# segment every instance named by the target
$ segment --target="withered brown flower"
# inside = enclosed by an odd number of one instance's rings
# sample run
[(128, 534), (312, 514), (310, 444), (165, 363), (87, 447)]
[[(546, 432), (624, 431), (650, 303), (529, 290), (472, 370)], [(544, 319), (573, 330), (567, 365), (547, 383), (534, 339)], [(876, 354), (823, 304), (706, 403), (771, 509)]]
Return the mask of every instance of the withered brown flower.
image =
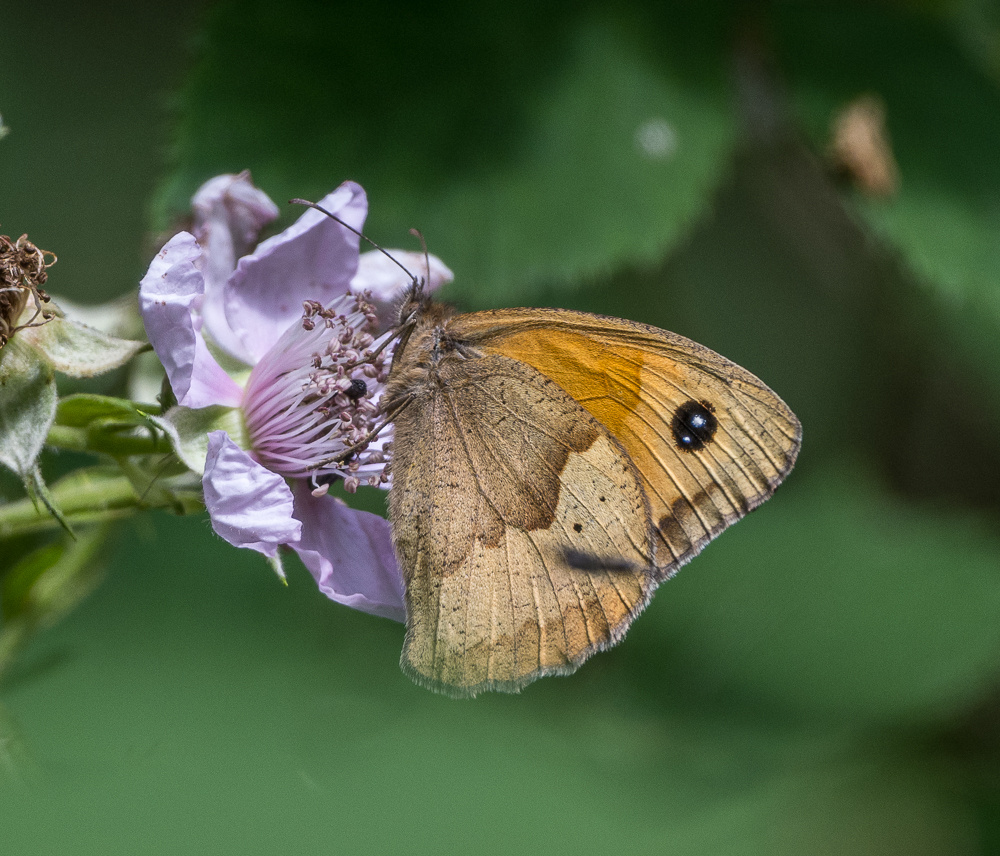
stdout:
[[(17, 331), (26, 327), (44, 325), (54, 314), (43, 306), (51, 300), (41, 286), (47, 281), (47, 268), (56, 262), (56, 257), (53, 253), (40, 249), (28, 239), (26, 234), (14, 241), (5, 235), (0, 235), (0, 349), (4, 346)], [(34, 313), (22, 323), (22, 319), (30, 300), (34, 302)]]

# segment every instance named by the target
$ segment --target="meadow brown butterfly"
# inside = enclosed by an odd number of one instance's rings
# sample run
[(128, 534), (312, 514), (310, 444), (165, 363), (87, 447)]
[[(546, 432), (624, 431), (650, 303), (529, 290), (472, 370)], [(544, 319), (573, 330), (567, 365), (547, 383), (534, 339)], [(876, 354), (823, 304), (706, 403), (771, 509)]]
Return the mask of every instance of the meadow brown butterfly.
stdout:
[(400, 665), (417, 683), (453, 696), (471, 696), (484, 690), (517, 691), (540, 676), (571, 673), (591, 655), (618, 642), (657, 588), (720, 532), (766, 500), (792, 468), (802, 439), (799, 421), (778, 396), (748, 371), (682, 336), (639, 323), (573, 311), (550, 309), (512, 309), (453, 315), (441, 306), (416, 299), (401, 332), (384, 397), (395, 423), (389, 504), (393, 536), (406, 587), (407, 631)]
[(794, 465), (801, 441), (801, 424), (783, 401), (754, 375), (714, 352), (679, 335), (637, 322), (560, 309), (506, 309), (457, 315), (423, 295), (420, 281), (370, 239), (315, 203), (295, 199), (326, 214), (386, 254), (413, 280), (409, 299), (400, 309), (395, 349), (380, 409), (394, 425), (389, 503), (393, 541), (404, 579), (407, 624), (401, 667), (416, 683), (452, 696), (472, 696), (487, 690), (515, 692), (542, 676), (573, 673), (591, 654), (616, 644), (658, 587), (720, 532), (768, 499)]

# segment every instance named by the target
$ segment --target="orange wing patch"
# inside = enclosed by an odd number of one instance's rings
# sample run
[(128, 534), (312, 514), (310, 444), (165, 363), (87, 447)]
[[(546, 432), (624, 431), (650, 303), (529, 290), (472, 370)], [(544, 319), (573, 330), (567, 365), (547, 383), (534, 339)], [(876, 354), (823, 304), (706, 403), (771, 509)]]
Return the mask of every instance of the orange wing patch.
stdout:
[(448, 331), (482, 352), (500, 354), (524, 362), (555, 382), (605, 426), (626, 451), (639, 472), (659, 534), (656, 564), (667, 577), (701, 550), (716, 535), (768, 498), (792, 467), (800, 444), (801, 429), (797, 419), (776, 394), (749, 372), (708, 349), (681, 336), (638, 323), (563, 310), (528, 310), (473, 313), (455, 317)]

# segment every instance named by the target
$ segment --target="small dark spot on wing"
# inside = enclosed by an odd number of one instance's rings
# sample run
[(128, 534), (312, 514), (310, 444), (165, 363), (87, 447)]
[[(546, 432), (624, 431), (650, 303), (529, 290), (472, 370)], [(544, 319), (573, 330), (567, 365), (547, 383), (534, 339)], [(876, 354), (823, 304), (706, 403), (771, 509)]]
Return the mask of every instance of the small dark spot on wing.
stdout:
[(628, 572), (636, 569), (636, 564), (622, 557), (609, 557), (571, 548), (567, 548), (563, 554), (564, 559), (571, 568), (583, 571), (589, 571)]

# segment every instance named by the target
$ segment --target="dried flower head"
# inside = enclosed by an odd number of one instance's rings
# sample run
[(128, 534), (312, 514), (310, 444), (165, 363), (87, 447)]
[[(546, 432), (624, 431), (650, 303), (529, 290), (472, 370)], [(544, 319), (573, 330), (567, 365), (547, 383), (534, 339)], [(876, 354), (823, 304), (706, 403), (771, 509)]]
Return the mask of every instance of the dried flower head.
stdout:
[[(23, 235), (15, 241), (4, 235), (0, 235), (0, 347), (4, 346), (17, 331), (32, 326), (40, 326), (52, 318), (54, 314), (43, 307), (51, 299), (41, 287), (47, 281), (47, 269), (57, 260), (53, 253), (39, 249)], [(30, 301), (34, 303), (34, 313), (26, 322), (19, 323)]]

